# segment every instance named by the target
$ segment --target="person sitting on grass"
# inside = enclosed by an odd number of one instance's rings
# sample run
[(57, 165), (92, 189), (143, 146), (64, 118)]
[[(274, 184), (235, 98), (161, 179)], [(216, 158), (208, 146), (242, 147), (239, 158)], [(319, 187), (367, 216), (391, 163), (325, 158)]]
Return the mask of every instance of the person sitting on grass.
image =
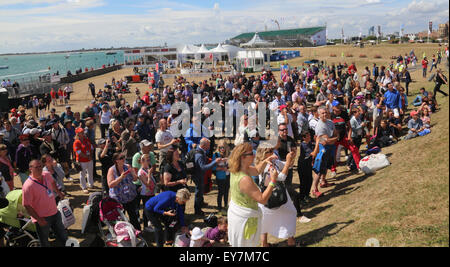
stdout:
[(418, 136), (419, 133), (425, 129), (425, 128), (421, 119), (420, 119), (417, 111), (412, 111), (410, 114), (411, 118), (408, 122), (408, 126), (409, 130), (407, 136), (404, 137), (404, 140), (407, 140)]
[(393, 144), (394, 142), (394, 137), (398, 140), (398, 136), (395, 136), (394, 127), (390, 126), (387, 120), (382, 120), (380, 124), (380, 127), (377, 128), (376, 136), (375, 140), (374, 145), (379, 147), (382, 148), (387, 147)]
[(419, 89), (420, 92), (413, 101), (412, 104), (414, 106), (418, 106), (422, 105), (423, 101), (424, 96), (425, 97), (428, 97), (429, 95), (429, 94), (425, 89), (424, 87), (423, 87)]

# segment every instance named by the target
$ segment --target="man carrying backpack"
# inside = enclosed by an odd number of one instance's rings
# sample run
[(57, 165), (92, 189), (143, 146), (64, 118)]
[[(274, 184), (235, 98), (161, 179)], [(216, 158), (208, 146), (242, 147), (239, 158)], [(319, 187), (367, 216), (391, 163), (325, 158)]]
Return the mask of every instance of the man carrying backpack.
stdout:
[(203, 197), (204, 188), (204, 184), (203, 180), (206, 172), (214, 167), (216, 163), (225, 162), (225, 159), (221, 158), (218, 158), (211, 162), (212, 163), (207, 164), (207, 160), (206, 153), (210, 148), (210, 141), (206, 138), (202, 138), (199, 147), (195, 149), (194, 159), (194, 169), (192, 177), (196, 187), (195, 190), (195, 204), (194, 202), (195, 215), (199, 215), (203, 216), (204, 214), (201, 209), (204, 204)]

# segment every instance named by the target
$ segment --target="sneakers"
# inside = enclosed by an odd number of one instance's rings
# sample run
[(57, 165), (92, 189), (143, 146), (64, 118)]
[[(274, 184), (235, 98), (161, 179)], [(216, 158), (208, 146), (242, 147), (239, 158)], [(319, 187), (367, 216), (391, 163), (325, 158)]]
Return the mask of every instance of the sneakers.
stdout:
[(332, 178), (336, 177), (336, 172), (334, 171), (333, 170), (330, 174), (331, 179)]
[(297, 222), (303, 223), (307, 223), (311, 221), (312, 220), (306, 217), (307, 216), (303, 216), (297, 220), (299, 221)]
[(86, 189), (81, 190), (84, 192), (82, 193), (89, 194), (89, 191)]

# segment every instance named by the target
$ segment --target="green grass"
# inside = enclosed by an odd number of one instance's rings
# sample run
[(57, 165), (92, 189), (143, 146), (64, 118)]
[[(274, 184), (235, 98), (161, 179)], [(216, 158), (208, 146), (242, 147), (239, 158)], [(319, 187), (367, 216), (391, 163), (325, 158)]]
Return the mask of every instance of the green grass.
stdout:
[[(401, 246), (419, 246), (423, 247), (434, 246), (449, 246), (449, 112), (448, 99), (438, 93), (437, 99), (441, 109), (431, 117), (432, 131), (429, 135), (405, 141), (401, 141), (397, 144), (383, 149), (382, 153), (387, 154), (391, 165), (371, 176), (357, 175), (344, 175), (341, 180), (334, 181), (337, 185), (325, 191), (324, 200), (317, 200), (317, 204), (305, 210), (305, 215), (313, 217), (309, 224), (297, 224), (296, 239), (306, 246), (365, 246), (366, 239), (373, 238), (379, 239), (380, 246), (396, 247)], [(422, 86), (432, 93), (435, 84), (421, 78), (421, 69), (411, 74), (415, 82), (411, 84), (409, 101), (411, 102)], [(384, 48), (387, 55), (394, 54), (393, 48), (398, 47), (403, 54), (411, 49), (411, 45), (403, 47), (389, 45), (385, 47), (374, 47), (370, 52), (366, 49), (365, 54), (380, 54)], [(424, 48), (428, 56), (438, 48), (434, 46), (421, 46), (415, 49), (417, 55), (421, 55)], [(358, 60), (359, 53), (353, 52), (353, 59), (358, 67), (366, 65), (367, 59)], [(328, 55), (331, 48), (320, 49), (316, 49), (318, 55)], [(448, 92), (448, 86), (441, 86), (442, 90)], [(338, 176), (345, 170), (338, 168)], [(274, 238), (268, 242), (283, 241)], [(439, 66), (445, 70), (445, 62)], [(385, 59), (384, 64), (391, 62)], [(295, 174), (294, 183), (298, 179)], [(334, 53), (340, 56), (340, 51)]]

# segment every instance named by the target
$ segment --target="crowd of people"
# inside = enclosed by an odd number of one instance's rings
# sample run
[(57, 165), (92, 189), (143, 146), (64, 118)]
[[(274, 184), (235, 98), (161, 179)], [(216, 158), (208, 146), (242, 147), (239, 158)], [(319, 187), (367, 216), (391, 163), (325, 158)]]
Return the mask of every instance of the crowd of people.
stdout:
[[(329, 179), (336, 176), (338, 164), (346, 165), (349, 172), (362, 173), (359, 165), (363, 150), (387, 147), (397, 142), (430, 133), (432, 125), (430, 115), (440, 109), (436, 100), (436, 92), (448, 95), (439, 88), (448, 82), (441, 70), (436, 65), (434, 93), (422, 88), (412, 103), (408, 104), (408, 87), (411, 80), (408, 69), (412, 61), (400, 56), (396, 63), (379, 67), (375, 65), (358, 71), (355, 64), (305, 65), (284, 70), (278, 78), (269, 70), (248, 77), (242, 73), (225, 77), (218, 75), (197, 83), (178, 76), (172, 86), (167, 85), (160, 90), (146, 91), (142, 96), (137, 89), (134, 103), (128, 103), (123, 94), (131, 93), (125, 80), (114, 81), (97, 92), (92, 82), (87, 86), (93, 100), (80, 111), (73, 111), (69, 104), (71, 88), (55, 90), (40, 100), (34, 97), (32, 105), (23, 105), (6, 113), (0, 122), (0, 173), (11, 191), (19, 186), (14, 183), (14, 174), (18, 175), (22, 184), (24, 206), (37, 226), (38, 235), (42, 245), (48, 245), (48, 232), (51, 227), (60, 241), (67, 241), (67, 234), (62, 227), (55, 202), (69, 195), (63, 183), (74, 183), (72, 176), (79, 173), (81, 190), (87, 195), (95, 191), (94, 180), (100, 180), (102, 196), (115, 199), (122, 204), (134, 229), (154, 232), (157, 246), (174, 244), (176, 229), (189, 235), (194, 246), (204, 246), (226, 241), (232, 246), (271, 246), (267, 240), (267, 234), (286, 239), (289, 246), (295, 246), (296, 223), (306, 223), (311, 220), (301, 211), (324, 194), (320, 189), (335, 186)], [(230, 116), (234, 123), (232, 138), (211, 136), (205, 133), (224, 125), (215, 125), (209, 118), (216, 111), (204, 107), (197, 116), (203, 123), (202, 129), (196, 129), (192, 121), (188, 131), (182, 137), (175, 137), (170, 128), (182, 112), (171, 113), (171, 106), (179, 102), (186, 102), (192, 111), (194, 94), (200, 94), (202, 103), (216, 102), (222, 107), (222, 117)], [(225, 115), (225, 104), (235, 107), (238, 102), (251, 103), (251, 107), (257, 110), (263, 105), (277, 116), (277, 145), (273, 147), (263, 145), (264, 138), (255, 130), (251, 129), (249, 120), (256, 119), (245, 112), (240, 118), (234, 107)], [(188, 228), (185, 221), (186, 203), (191, 197), (188, 184), (194, 182), (194, 216), (205, 217), (204, 206), (215, 206), (221, 215), (218, 226), (206, 232)], [(212, 189), (214, 176), (218, 191), (216, 205), (204, 202), (204, 195)], [(293, 184), (294, 170), (299, 174), (300, 190)], [(65, 105), (65, 111), (58, 115), (52, 106)], [(167, 218), (174, 218), (179, 222), (173, 227)], [(96, 165), (100, 165), (101, 173), (97, 173)], [(347, 156), (342, 158), (342, 149)]]

